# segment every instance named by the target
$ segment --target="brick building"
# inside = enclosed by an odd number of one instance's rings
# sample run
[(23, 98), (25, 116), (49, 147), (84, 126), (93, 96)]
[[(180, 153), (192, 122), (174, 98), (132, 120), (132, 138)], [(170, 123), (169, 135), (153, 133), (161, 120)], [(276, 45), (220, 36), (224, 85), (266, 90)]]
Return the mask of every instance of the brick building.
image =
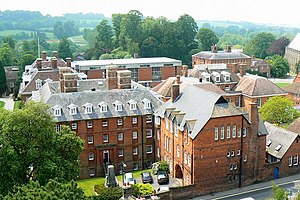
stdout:
[(288, 93), (287, 96), (293, 101), (295, 106), (299, 109), (300, 99), (300, 82), (295, 82), (283, 88), (284, 91)]
[(17, 66), (6, 66), (8, 67), (4, 67), (6, 79), (7, 91), (7, 92), (5, 93), (10, 94), (15, 92), (15, 82), (16, 82), (19, 70), (19, 67)]
[(62, 124), (71, 126), (72, 130), (85, 141), (84, 145), (84, 149), (80, 156), (81, 173), (80, 178), (96, 177), (105, 175), (105, 166), (108, 164), (114, 164), (117, 174), (122, 168), (122, 162), (126, 163), (128, 171), (142, 169), (149, 167), (155, 160), (155, 153), (154, 130), (153, 114), (154, 110), (162, 104), (148, 89), (131, 89), (130, 71), (124, 70), (117, 72), (116, 67), (112, 66), (107, 69), (107, 80), (77, 80), (76, 74), (66, 72), (63, 67), (59, 69), (59, 76), (60, 81), (47, 82), (39, 91), (39, 95), (34, 95), (36, 101), (41, 100), (50, 106), (55, 119), (57, 122), (56, 129), (59, 130)]
[(262, 59), (255, 58), (253, 55), (252, 59), (252, 63), (249, 70), (253, 71), (251, 72), (256, 72), (261, 75), (265, 77), (270, 78), (271, 76), (271, 71), (272, 65), (264, 60)]
[(152, 87), (156, 85), (169, 77), (175, 76), (181, 74), (182, 62), (178, 60), (173, 59), (164, 57), (156, 57), (154, 58), (144, 58), (118, 59), (100, 60), (96, 60), (76, 61), (72, 62), (72, 68), (79, 72), (85, 73), (89, 79), (105, 78), (106, 70), (106, 66), (112, 65), (116, 65), (120, 69), (127, 69), (131, 71), (132, 80), (141, 84), (148, 87)]
[(227, 66), (231, 71), (233, 73), (237, 73), (241, 66), (244, 66), (244, 68), (249, 69), (251, 65), (251, 57), (239, 51), (232, 51), (231, 47), (229, 46), (228, 45), (224, 51), (218, 51), (218, 47), (215, 45), (214, 47), (213, 45), (211, 51), (202, 51), (196, 54), (192, 55), (192, 66), (200, 64), (219, 64), (223, 63), (228, 65)]
[(291, 69), (293, 72), (297, 72), (297, 68), (296, 66), (300, 61), (300, 33), (297, 33), (297, 35), (295, 37), (286, 48), (285, 50), (285, 54), (284, 59), (285, 57), (288, 61), (291, 67)]
[(249, 184), (257, 181), (265, 161), (265, 136), (266, 132), (259, 123), (257, 105), (256, 103), (251, 104), (250, 113), (227, 102), (221, 95), (189, 85), (180, 91), (178, 83), (172, 86), (171, 99), (158, 109), (155, 120), (157, 128), (157, 155), (161, 160), (165, 160), (169, 163), (171, 175), (178, 178), (182, 178), (183, 185), (194, 184), (195, 188), (200, 195), (211, 192), (214, 192)]

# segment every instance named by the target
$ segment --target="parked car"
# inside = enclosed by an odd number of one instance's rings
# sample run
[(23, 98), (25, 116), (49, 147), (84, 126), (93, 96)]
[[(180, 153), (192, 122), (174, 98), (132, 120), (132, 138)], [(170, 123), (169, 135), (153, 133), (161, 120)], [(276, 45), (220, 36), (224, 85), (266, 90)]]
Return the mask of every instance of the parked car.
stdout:
[(152, 184), (153, 183), (153, 179), (150, 173), (151, 172), (145, 172), (141, 173), (142, 182), (145, 183), (151, 183)]
[(168, 184), (169, 182), (169, 174), (168, 176), (167, 172), (163, 171), (158, 171), (157, 176), (157, 180), (158, 184)]
[(123, 184), (126, 185), (132, 185), (136, 184), (136, 180), (134, 178), (132, 173), (125, 173), (124, 176), (124, 180)]

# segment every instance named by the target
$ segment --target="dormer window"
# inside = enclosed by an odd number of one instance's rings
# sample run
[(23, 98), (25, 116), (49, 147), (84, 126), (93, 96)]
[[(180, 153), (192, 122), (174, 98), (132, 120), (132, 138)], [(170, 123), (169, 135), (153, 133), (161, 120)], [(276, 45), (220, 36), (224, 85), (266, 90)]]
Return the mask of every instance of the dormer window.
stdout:
[(49, 78), (48, 77), (45, 81), (45, 83), (49, 83), (53, 82), (53, 80)]
[(72, 115), (76, 115), (77, 113), (77, 106), (73, 104), (71, 104), (67, 107), (70, 109), (69, 114)]
[(275, 150), (278, 151), (282, 148), (282, 144), (281, 146), (280, 144), (276, 146)]
[(107, 103), (106, 103), (102, 101), (102, 102), (97, 105), (100, 107), (100, 112), (103, 113), (107, 112), (108, 111), (108, 107)]
[(131, 99), (128, 101), (129, 107), (130, 105), (130, 110), (132, 110), (132, 111), (137, 109), (137, 105), (135, 101)]
[(220, 82), (220, 76), (216, 76), (215, 79), (216, 82)]
[(210, 74), (206, 72), (202, 72), (204, 73), (201, 73), (202, 79), (203, 77), (204, 82), (210, 82)]
[(62, 107), (57, 105), (56, 104), (53, 108), (52, 106), (53, 111), (53, 115), (56, 116), (61, 116), (61, 111)]
[(91, 103), (87, 103), (82, 106), (85, 108), (85, 114), (91, 114), (93, 111), (93, 107)]
[(230, 82), (230, 76), (225, 76), (225, 82)]
[(151, 109), (151, 101), (148, 99), (144, 98), (142, 101), (144, 105), (144, 109)]
[(115, 107), (115, 111), (118, 111), (116, 112), (122, 111), (122, 103), (120, 101), (116, 100), (113, 104)]
[(36, 85), (36, 90), (39, 90), (42, 86), (42, 80), (38, 79), (35, 81)]
[(272, 141), (270, 140), (268, 140), (266, 144), (267, 148), (268, 147), (271, 145)]

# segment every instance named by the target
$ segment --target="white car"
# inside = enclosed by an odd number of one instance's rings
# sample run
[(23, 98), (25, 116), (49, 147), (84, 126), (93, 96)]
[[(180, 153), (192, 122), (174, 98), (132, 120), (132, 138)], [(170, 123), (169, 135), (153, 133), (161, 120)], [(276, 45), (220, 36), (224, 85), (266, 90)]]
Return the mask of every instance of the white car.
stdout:
[(125, 186), (132, 185), (136, 184), (136, 180), (134, 178), (132, 173), (125, 173), (124, 176), (124, 182), (123, 183)]

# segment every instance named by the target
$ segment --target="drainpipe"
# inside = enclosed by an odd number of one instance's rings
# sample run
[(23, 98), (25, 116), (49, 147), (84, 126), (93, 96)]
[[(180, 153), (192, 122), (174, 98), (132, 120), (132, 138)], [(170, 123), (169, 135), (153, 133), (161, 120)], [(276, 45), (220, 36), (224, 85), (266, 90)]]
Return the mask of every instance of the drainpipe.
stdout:
[(243, 125), (244, 119), (243, 115), (241, 115), (242, 117), (241, 133), (241, 137), (240, 152), (240, 157), (239, 172), (239, 183), (238, 187), (241, 187), (242, 183), (242, 170), (243, 154), (243, 131), (244, 127)]
[(142, 114), (141, 117), (141, 122), (142, 120), (141, 126), (142, 140), (142, 169), (144, 169), (144, 118)]

